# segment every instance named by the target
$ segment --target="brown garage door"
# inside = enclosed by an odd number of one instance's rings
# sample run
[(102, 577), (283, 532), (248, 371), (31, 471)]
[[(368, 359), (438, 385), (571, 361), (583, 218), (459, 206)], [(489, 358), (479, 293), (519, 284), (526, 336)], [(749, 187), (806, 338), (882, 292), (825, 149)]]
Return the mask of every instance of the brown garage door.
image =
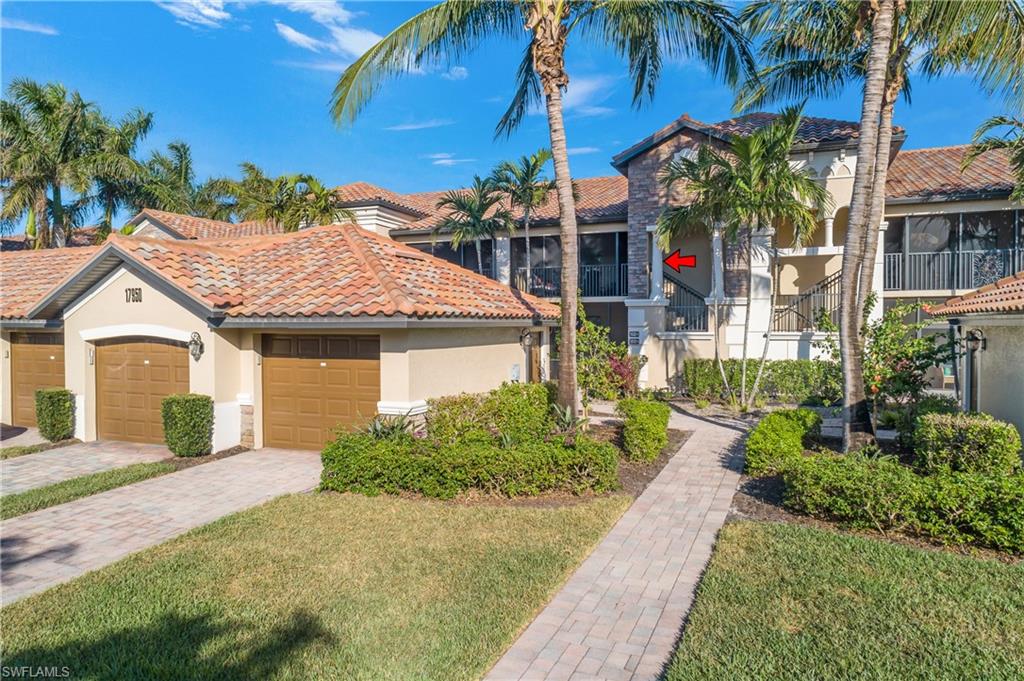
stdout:
[(320, 449), (337, 427), (351, 428), (360, 427), (375, 415), (380, 395), (380, 346), (378, 336), (301, 336), (265, 335), (263, 339), (263, 426), (265, 447)]
[(64, 387), (64, 350), (62, 333), (18, 333), (11, 336), (12, 425), (31, 427), (37, 426), (35, 411), (35, 393), (39, 388)]
[(99, 438), (148, 443), (164, 443), (160, 402), (168, 395), (189, 392), (189, 377), (188, 354), (185, 345), (171, 341), (147, 338), (122, 338), (97, 343), (96, 358), (97, 429)]

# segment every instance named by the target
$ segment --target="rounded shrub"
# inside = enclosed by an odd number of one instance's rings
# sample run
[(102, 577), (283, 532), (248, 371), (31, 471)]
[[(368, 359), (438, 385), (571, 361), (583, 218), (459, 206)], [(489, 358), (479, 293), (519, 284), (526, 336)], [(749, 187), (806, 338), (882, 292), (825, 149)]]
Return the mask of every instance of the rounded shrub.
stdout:
[(171, 452), (178, 456), (189, 457), (205, 455), (211, 453), (214, 415), (213, 401), (210, 396), (198, 394), (178, 394), (168, 396), (163, 399), (161, 406), (165, 441)]
[(804, 448), (805, 438), (819, 434), (822, 421), (821, 416), (813, 410), (803, 408), (776, 411), (764, 416), (747, 437), (745, 470), (747, 474), (756, 477), (780, 473), (790, 461), (801, 458)]
[(667, 431), (671, 409), (666, 403), (630, 398), (618, 401), (617, 412), (623, 419), (623, 443), (626, 456), (629, 460), (652, 461), (656, 459), (661, 451), (668, 443), (668, 435)]
[(918, 465), (923, 471), (930, 472), (945, 470), (1003, 475), (1018, 471), (1021, 466), (1021, 438), (1015, 427), (1011, 424), (997, 420), (986, 414), (927, 414), (917, 419), (914, 434), (914, 444)]
[(48, 388), (35, 391), (35, 405), (37, 425), (40, 435), (51, 442), (55, 442), (72, 438), (74, 431), (74, 413), (73, 396), (70, 390), (62, 388)]

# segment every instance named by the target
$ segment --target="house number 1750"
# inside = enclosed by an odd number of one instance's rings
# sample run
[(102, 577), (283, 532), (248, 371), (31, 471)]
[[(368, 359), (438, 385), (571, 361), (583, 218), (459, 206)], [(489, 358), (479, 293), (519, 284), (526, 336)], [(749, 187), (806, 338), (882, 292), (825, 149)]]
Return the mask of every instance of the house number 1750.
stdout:
[(137, 303), (142, 302), (142, 289), (137, 287), (125, 288), (125, 299), (127, 303)]

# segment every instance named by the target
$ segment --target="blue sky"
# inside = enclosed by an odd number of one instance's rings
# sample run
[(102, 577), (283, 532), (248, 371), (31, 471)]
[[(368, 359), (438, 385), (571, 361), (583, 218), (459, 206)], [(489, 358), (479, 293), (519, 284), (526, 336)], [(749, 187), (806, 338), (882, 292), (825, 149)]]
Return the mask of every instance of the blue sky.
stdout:
[[(143, 148), (147, 152), (177, 138), (191, 143), (200, 177), (235, 174), (240, 161), (253, 161), (272, 174), (308, 172), (333, 185), (360, 179), (404, 192), (447, 188), (466, 184), (474, 173), (486, 174), (496, 162), (548, 145), (545, 117), (531, 114), (512, 139), (493, 140), (493, 129), (508, 102), (523, 43), (495, 39), (456, 63), (390, 81), (353, 127), (339, 130), (327, 112), (331, 90), (341, 70), (375, 39), (427, 5), (401, 2), (298, 2), (226, 3), (215, 0), (184, 2), (4, 2), (2, 6), (2, 79), (4, 86), (17, 77), (60, 82), (98, 104), (108, 116), (116, 117), (136, 106), (155, 113), (155, 125)], [(685, 112), (698, 119), (713, 121), (730, 117), (731, 94), (698, 64), (667, 64), (655, 102), (634, 110), (622, 61), (596, 45), (574, 45), (567, 56), (571, 82), (567, 99), (566, 123), (574, 176), (611, 175), (610, 156)], [(986, 97), (968, 78), (952, 77), (933, 82), (915, 81), (913, 105), (899, 104), (895, 122), (908, 128), (907, 148), (966, 143), (979, 122), (1003, 110), (1003, 102)], [(806, 114), (853, 120), (859, 117), (859, 94), (852, 89), (836, 100), (809, 102)]]

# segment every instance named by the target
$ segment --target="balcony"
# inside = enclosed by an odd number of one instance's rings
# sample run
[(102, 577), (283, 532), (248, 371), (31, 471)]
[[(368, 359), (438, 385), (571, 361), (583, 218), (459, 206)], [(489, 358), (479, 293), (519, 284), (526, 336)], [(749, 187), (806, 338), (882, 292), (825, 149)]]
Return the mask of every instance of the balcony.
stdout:
[[(605, 265), (581, 265), (579, 269), (579, 288), (583, 297), (626, 297), (628, 289), (628, 267), (626, 263)], [(561, 297), (561, 267), (532, 267), (530, 272), (531, 280), (529, 288), (527, 286), (527, 272), (525, 267), (515, 269), (512, 285), (519, 290), (527, 290), (534, 295), (547, 298)]]
[(776, 296), (776, 303), (772, 319), (772, 330), (779, 332), (819, 332), (824, 315), (830, 317), (832, 325), (838, 325), (838, 312), (840, 307), (841, 273), (838, 272), (825, 278), (803, 293)]
[(945, 251), (929, 253), (886, 253), (884, 257), (884, 290), (931, 290), (948, 292), (954, 290), (968, 290), (977, 288), (1024, 269), (1024, 249), (995, 249), (971, 251)]

